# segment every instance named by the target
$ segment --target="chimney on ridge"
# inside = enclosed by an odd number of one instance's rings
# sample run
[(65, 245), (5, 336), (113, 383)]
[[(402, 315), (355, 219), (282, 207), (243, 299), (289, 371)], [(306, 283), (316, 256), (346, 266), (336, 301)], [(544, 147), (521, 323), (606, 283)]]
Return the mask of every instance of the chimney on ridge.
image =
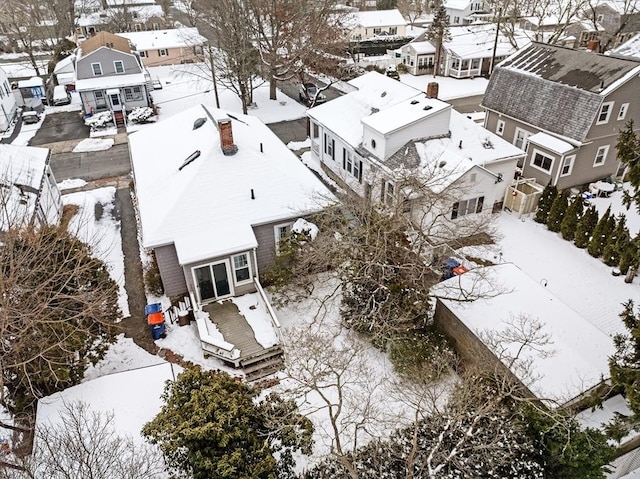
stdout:
[(228, 156), (233, 155), (237, 152), (238, 148), (234, 143), (231, 119), (227, 117), (217, 120), (218, 131), (219, 131), (221, 147), (223, 154)]
[(436, 99), (438, 98), (438, 94), (439, 86), (437, 82), (429, 82), (427, 86), (427, 90), (426, 93), (427, 98), (432, 98)]

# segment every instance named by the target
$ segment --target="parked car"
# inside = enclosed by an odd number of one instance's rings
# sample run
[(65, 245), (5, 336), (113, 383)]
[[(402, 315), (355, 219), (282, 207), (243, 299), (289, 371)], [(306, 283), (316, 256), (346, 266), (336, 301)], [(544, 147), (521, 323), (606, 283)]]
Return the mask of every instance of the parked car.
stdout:
[(299, 98), (300, 102), (308, 106), (321, 104), (327, 101), (326, 97), (323, 93), (319, 92), (317, 85), (311, 82), (300, 85), (299, 92)]
[(163, 88), (162, 84), (159, 78), (154, 78), (156, 79), (152, 79), (152, 86), (154, 90), (161, 89)]
[(71, 99), (70, 95), (67, 91), (66, 86), (62, 85), (58, 85), (54, 87), (53, 98), (53, 105), (55, 106), (62, 105), (66, 105), (71, 103)]
[(38, 123), (40, 120), (40, 115), (35, 111), (24, 111), (21, 116), (23, 123), (29, 124)]

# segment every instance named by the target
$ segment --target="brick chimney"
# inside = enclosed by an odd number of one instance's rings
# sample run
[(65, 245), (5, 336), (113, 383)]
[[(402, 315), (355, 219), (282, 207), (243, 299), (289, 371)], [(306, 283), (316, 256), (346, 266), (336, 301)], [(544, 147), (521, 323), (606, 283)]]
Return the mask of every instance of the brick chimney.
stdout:
[(436, 99), (438, 98), (438, 94), (439, 86), (437, 82), (429, 82), (427, 86), (426, 94), (427, 98), (432, 98)]
[(598, 51), (600, 46), (599, 44), (599, 40), (589, 40), (587, 43), (587, 49), (591, 51), (596, 52)]
[(234, 143), (231, 119), (227, 118), (223, 118), (217, 120), (218, 129), (220, 137), (221, 148), (224, 155), (232, 155), (236, 153), (238, 149)]

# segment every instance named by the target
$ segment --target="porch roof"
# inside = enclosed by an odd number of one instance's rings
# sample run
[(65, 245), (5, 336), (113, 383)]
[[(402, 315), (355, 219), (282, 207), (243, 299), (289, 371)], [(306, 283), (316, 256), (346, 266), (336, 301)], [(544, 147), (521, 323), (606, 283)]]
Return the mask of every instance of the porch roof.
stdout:
[(575, 147), (567, 142), (548, 134), (543, 132), (539, 132), (529, 137), (528, 140), (530, 143), (534, 143), (543, 147), (551, 151), (562, 155), (575, 148)]
[(85, 91), (101, 90), (111, 88), (116, 88), (142, 85), (146, 83), (145, 73), (137, 73), (135, 74), (104, 76), (98, 76), (93, 78), (83, 79), (78, 79), (76, 82), (76, 91), (80, 92)]
[(238, 252), (250, 250), (258, 246), (257, 240), (252, 228), (249, 224), (239, 223), (226, 223), (217, 228), (213, 234), (196, 234), (199, 232), (191, 232), (187, 234), (175, 237), (174, 243), (179, 262), (183, 265), (200, 261), (213, 257), (227, 255)]

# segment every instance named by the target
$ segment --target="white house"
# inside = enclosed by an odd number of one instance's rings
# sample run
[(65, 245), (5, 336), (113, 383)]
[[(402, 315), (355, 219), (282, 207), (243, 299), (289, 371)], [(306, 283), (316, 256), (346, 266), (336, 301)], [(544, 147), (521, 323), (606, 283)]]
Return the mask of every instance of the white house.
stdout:
[[(333, 179), (356, 194), (387, 204), (398, 205), (415, 220), (423, 216), (423, 196), (426, 190), (446, 201), (440, 207), (443, 226), (454, 227), (457, 219), (479, 213), (492, 211), (494, 205), (502, 202), (508, 182), (514, 177), (517, 160), (523, 158), (523, 152), (452, 109), (451, 105), (437, 99), (437, 83), (428, 95), (374, 71), (349, 82), (358, 90), (307, 111), (311, 124), (311, 151), (313, 156)], [(421, 188), (414, 188), (416, 178), (421, 184)]]
[(480, 21), (487, 21), (491, 16), (491, 14), (485, 10), (484, 0), (448, 0), (444, 2), (444, 7), (447, 13), (451, 25), (464, 25)]
[(379, 36), (387, 36), (391, 35), (404, 36), (406, 35), (407, 22), (398, 9), (385, 10), (361, 11), (353, 13), (350, 22), (352, 27), (350, 35), (350, 40), (355, 41), (369, 40)]
[[(471, 78), (482, 75), (488, 75), (497, 64), (530, 42), (529, 38), (521, 31), (515, 31), (511, 40), (499, 31), (496, 44), (496, 25), (491, 23), (450, 27), (450, 40), (443, 42), (439, 74), (456, 78)], [(427, 34), (423, 34), (401, 48), (401, 58), (411, 74), (418, 75), (433, 73), (436, 46), (425, 38)]]
[(10, 227), (32, 224), (38, 225), (57, 224), (61, 218), (63, 206), (59, 189), (50, 167), (50, 150), (43, 148), (0, 144), (0, 180), (4, 188), (0, 188), (0, 201), (2, 205), (0, 216), (0, 230), (5, 230)]
[(17, 103), (14, 95), (12, 91), (6, 74), (2, 68), (0, 68), (0, 131), (6, 131), (9, 127), (11, 123), (15, 118), (17, 114)]
[(205, 37), (199, 34), (198, 29), (194, 28), (181, 28), (165, 30), (156, 30), (120, 33), (117, 35), (128, 39), (133, 48), (138, 52), (145, 66), (152, 66), (187, 63), (202, 61), (203, 47), (207, 41)]

